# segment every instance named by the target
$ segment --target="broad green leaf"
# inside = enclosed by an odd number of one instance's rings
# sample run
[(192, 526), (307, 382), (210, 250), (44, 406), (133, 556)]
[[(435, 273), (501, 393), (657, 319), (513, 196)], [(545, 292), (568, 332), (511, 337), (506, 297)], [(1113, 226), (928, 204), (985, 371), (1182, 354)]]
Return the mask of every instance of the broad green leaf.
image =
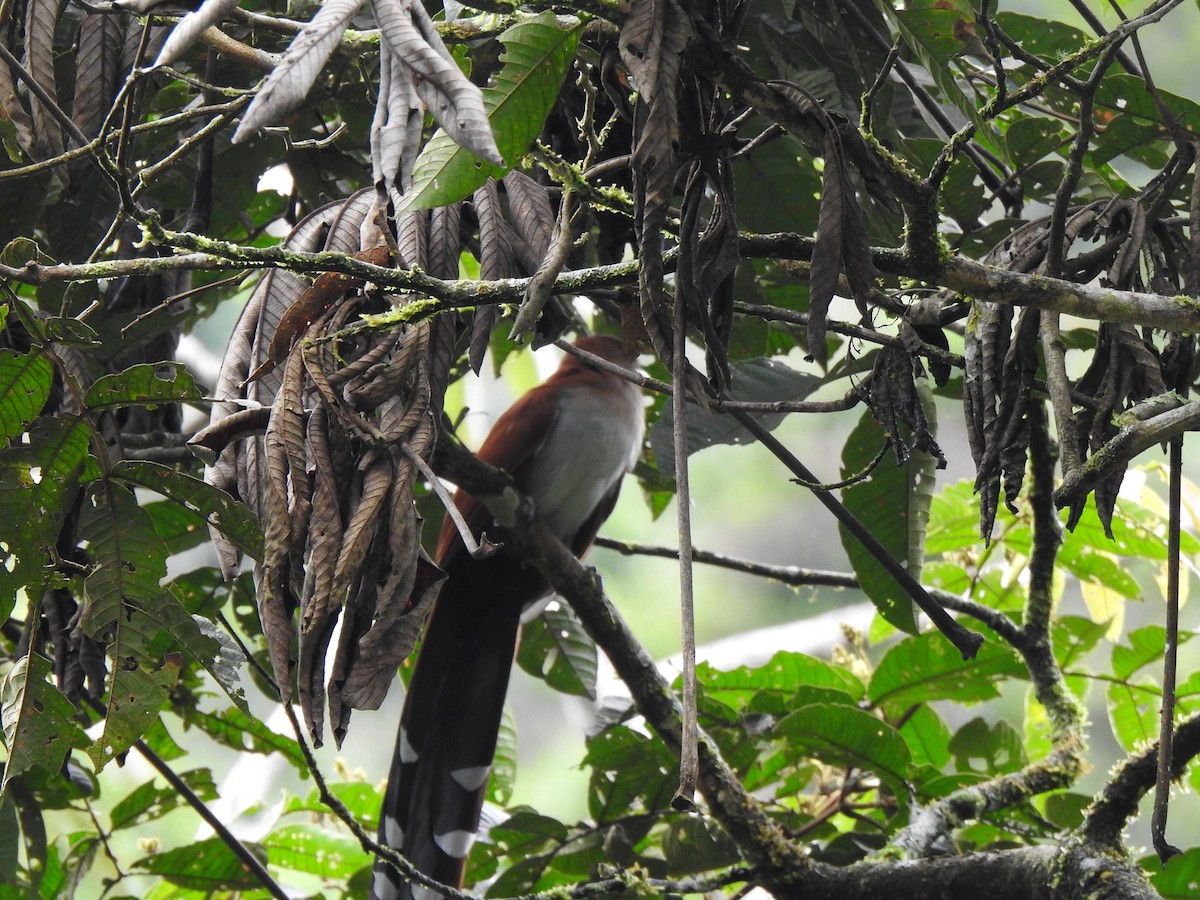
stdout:
[(1016, 653), (994, 641), (984, 643), (973, 660), (963, 660), (960, 653), (939, 633), (934, 632), (905, 638), (888, 651), (875, 671), (868, 688), (868, 697), (875, 705), (884, 707), (890, 715), (900, 715), (911, 705), (946, 699), (969, 703), (999, 696), (996, 684), (1002, 680), (1026, 677), (1027, 672)]
[(52, 667), (49, 660), (37, 653), (31, 653), (18, 660), (9, 671), (0, 689), (0, 715), (7, 754), (0, 796), (11, 779), (36, 769), (48, 774), (58, 772), (72, 746), (86, 746), (89, 742), (75, 721), (76, 711), (70, 702), (52, 683)]
[(1154, 887), (1165, 900), (1200, 900), (1200, 848), (1191, 848), (1172, 858), (1164, 865), (1157, 856), (1148, 856), (1141, 861), (1142, 868), (1146, 871)]
[(589, 814), (598, 823), (613, 821), (631, 812), (665, 810), (677, 786), (678, 761), (660, 742), (639, 734), (624, 726), (613, 726), (588, 740), (583, 765), (593, 769), (588, 795)]
[(1045, 796), (1042, 804), (1043, 814), (1050, 823), (1062, 830), (1073, 830), (1081, 826), (1084, 820), (1084, 813), (1094, 800), (1088, 795), (1066, 791), (1060, 791)]
[(979, 138), (988, 141), (998, 150), (1000, 144), (992, 123), (981, 116), (980, 111), (986, 98), (969, 89), (969, 82), (955, 71), (955, 60), (965, 54), (979, 55), (982, 46), (973, 8), (969, 0), (915, 0), (901, 9), (894, 9), (890, 4), (883, 7), (894, 18), (901, 36), (930, 74), (940, 91), (940, 100), (954, 106), (976, 125)]
[[(363, 826), (368, 832), (372, 832), (377, 828), (380, 803), (380, 794), (377, 785), (361, 781), (334, 782), (327, 785), (329, 790)], [(292, 797), (285, 803), (282, 813), (307, 812), (326, 816), (330, 811), (321, 798), (319, 790), (314, 789), (304, 798)]]
[(567, 827), (557, 820), (527, 809), (517, 811), (501, 823), (492, 828), (490, 835), (491, 840), (503, 848), (512, 856), (531, 856), (542, 851), (548, 847), (566, 841), (568, 834)]
[(267, 850), (272, 866), (316, 875), (326, 879), (345, 879), (370, 862), (370, 858), (355, 838), (345, 834), (339, 834), (311, 824), (295, 824), (275, 829), (263, 839), (262, 846)]
[(169, 554), (174, 555), (204, 544), (211, 539), (204, 519), (196, 512), (174, 501), (164, 500), (144, 503), (142, 507), (152, 520), (156, 532), (166, 545)]
[[(890, 455), (885, 456), (867, 480), (846, 487), (841, 491), (843, 503), (891, 554), (919, 578), (923, 560), (923, 550), (917, 536), (924, 538), (932, 495), (933, 461), (928, 455), (914, 450), (906, 464), (897, 465)], [(912, 599), (874, 557), (840, 524), (839, 534), (862, 590), (888, 622), (905, 632), (916, 633), (917, 628)], [(868, 411), (847, 439), (842, 454), (842, 477), (847, 478), (864, 471), (886, 441), (886, 434)]]
[(866, 711), (840, 705), (814, 704), (795, 711), (777, 723), (775, 732), (788, 739), (796, 755), (811, 757), (832, 765), (849, 765), (872, 772), (883, 781), (902, 804), (907, 804), (908, 792), (906, 781), (913, 758), (903, 737), (884, 721)]
[(484, 106), (506, 168), (494, 166), (457, 144), (440, 129), (421, 151), (414, 164), (413, 183), (401, 212), (451, 204), (469, 195), (491, 176), (499, 178), (520, 161), (542, 129), (545, 119), (555, 102), (571, 64), (582, 29), (582, 25), (567, 29), (560, 28), (553, 13), (548, 11), (509, 27), (499, 37), (505, 49), (500, 58), (502, 65), (491, 84), (483, 89)]
[(737, 709), (744, 707), (754, 698), (756, 706), (763, 694), (774, 693), (783, 698), (793, 697), (803, 687), (834, 690), (845, 693), (857, 702), (866, 693), (862, 682), (850, 671), (805, 654), (783, 651), (777, 653), (764, 665), (756, 667), (745, 666), (726, 672), (718, 671), (703, 661), (697, 667), (697, 677), (708, 697), (727, 703)]
[(167, 362), (138, 364), (118, 373), (106, 375), (97, 379), (87, 391), (84, 402), (89, 409), (98, 410), (133, 405), (153, 406), (159, 403), (175, 402), (200, 399), (202, 395), (191, 376), (180, 362)]
[(1125, 750), (1131, 752), (1137, 747), (1158, 738), (1159, 729), (1159, 714), (1162, 700), (1160, 687), (1149, 675), (1140, 677), (1137, 682), (1118, 682), (1109, 684), (1107, 694), (1107, 710), (1112, 731), (1118, 742)]
[(118, 657), (113, 660), (103, 733), (89, 749), (89, 753), (98, 771), (111, 760), (125, 753), (145, 732), (158, 717), (179, 677), (181, 660), (178, 654), (168, 654), (160, 667), (153, 669), (137, 661), (132, 656)]
[[(1114, 646), (1112, 652), (1112, 675), (1118, 679), (1125, 680), (1141, 668), (1162, 658), (1165, 652), (1166, 640), (1166, 629), (1157, 625), (1150, 625), (1133, 630), (1128, 634), (1129, 646), (1121, 645)], [(1190, 640), (1194, 633), (1189, 630), (1180, 630), (1178, 637), (1180, 646)]]
[(53, 381), (53, 368), (44, 354), (37, 350), (19, 354), (10, 350), (0, 350), (0, 446), (7, 444), (11, 439), (22, 433), (27, 425), (34, 420), (41, 411), (49, 397)]
[(126, 751), (151, 724), (179, 673), (180, 659), (158, 664), (164, 653), (173, 650), (182, 652), (217, 675), (213, 662), (220, 651), (219, 643), (204, 634), (176, 597), (159, 585), (166, 575), (166, 549), (145, 512), (139, 506), (129, 490), (116, 483), (100, 481), (90, 493), (81, 520), (80, 535), (88, 541), (95, 565), (84, 581), (84, 602), (80, 623), (86, 634), (106, 641), (112, 661), (104, 735), (94, 748), (93, 757), (98, 769), (114, 756)]
[(246, 506), (223, 491), (196, 478), (159, 463), (136, 460), (123, 460), (113, 466), (112, 478), (153, 490), (197, 513), (210, 525), (220, 531), (245, 553), (256, 560), (261, 558), (262, 532), (255, 517)]
[(908, 745), (915, 766), (927, 765), (940, 770), (949, 762), (951, 755), (948, 746), (951, 735), (948, 727), (930, 706), (922, 704), (915, 709), (912, 715), (908, 716), (898, 730)]
[(1055, 655), (1061, 667), (1067, 669), (1081, 660), (1094, 648), (1107, 631), (1107, 624), (1100, 622), (1096, 622), (1081, 616), (1060, 616), (1053, 623), (1054, 638), (1053, 643)]
[(568, 606), (561, 603), (553, 603), (544, 612), (524, 626), (516, 660), (525, 671), (543, 680), (554, 689), (567, 694), (595, 699), (597, 664), (596, 648)]
[(29, 595), (38, 595), (41, 582), (48, 573), (49, 555), (57, 542), (60, 529), (79, 485), (78, 481), (85, 465), (91, 432), (90, 424), (80, 418), (61, 416), (39, 419), (29, 432), (28, 442), (14, 445), (0, 452), (0, 509), (4, 510), (5, 529), (0, 536), (0, 618), (6, 618), (13, 608), (18, 589), (28, 586)]
[[(211, 838), (143, 858), (133, 864), (136, 868), (158, 875), (177, 885), (194, 890), (207, 892), (248, 890), (261, 886), (228, 846), (218, 838)], [(257, 849), (251, 845), (252, 852)]]

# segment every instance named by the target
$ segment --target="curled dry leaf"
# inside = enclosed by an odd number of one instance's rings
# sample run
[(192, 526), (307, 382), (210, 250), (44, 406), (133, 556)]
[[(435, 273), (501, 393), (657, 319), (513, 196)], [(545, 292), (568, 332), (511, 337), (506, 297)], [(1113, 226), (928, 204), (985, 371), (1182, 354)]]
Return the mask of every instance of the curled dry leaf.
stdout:
[(161, 49), (153, 65), (157, 67), (170, 65), (209, 28), (230, 15), (238, 5), (238, 0), (205, 0), (198, 8), (184, 16), (171, 32)]
[[(208, 471), (211, 481), (234, 489), (261, 517), (269, 546), (255, 574), (264, 632), (283, 696), (290, 696), (290, 678), (296, 674), (302, 711), (314, 739), (319, 742), (327, 719), (340, 741), (353, 708), (377, 705), (394, 677), (396, 664), (411, 651), (436, 582), (420, 554), (420, 522), (413, 505), (417, 473), (400, 448), (405, 444), (428, 458), (437, 436), (432, 371), (443, 366), (442, 338), (434, 361), (434, 322), (392, 326), (382, 331), (348, 328), (362, 312), (384, 312), (394, 300), (366, 288), (360, 279), (323, 275), (314, 285), (278, 270), (261, 282), (234, 334), (224, 365), (208, 450), (218, 458)], [(360, 251), (362, 234), (380, 235), (365, 224), (376, 204), (373, 188), (319, 212), (298, 227), (286, 243), (299, 249), (343, 251), (377, 264), (386, 264), (392, 255), (382, 246)], [(416, 265), (424, 262), (429, 213), (402, 220), (397, 242)], [(251, 403), (271, 410), (266, 432), (235, 441), (249, 430), (235, 419)], [(327, 666), (332, 634), (340, 619), (343, 634), (331, 664)], [(299, 628), (292, 617), (299, 608)]]
[(455, 142), (495, 165), (504, 165), (488, 121), (480, 89), (467, 79), (449, 54), (420, 3), (409, 0), (374, 0), (373, 7), (381, 35), (394, 55), (397, 70), (406, 72), (417, 93), (437, 122)]
[(266, 79), (244, 116), (232, 139), (234, 143), (246, 140), (265, 126), (280, 120), (303, 101), (342, 36), (352, 17), (362, 4), (362, 0), (324, 0), (313, 19), (298, 33), (271, 74)]

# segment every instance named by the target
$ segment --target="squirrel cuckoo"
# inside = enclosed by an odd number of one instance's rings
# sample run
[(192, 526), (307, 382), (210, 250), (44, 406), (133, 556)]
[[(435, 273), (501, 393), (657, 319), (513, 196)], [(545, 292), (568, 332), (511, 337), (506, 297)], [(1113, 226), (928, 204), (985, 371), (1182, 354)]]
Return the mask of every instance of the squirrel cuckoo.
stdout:
[[(380, 817), (379, 842), (399, 851), (422, 872), (444, 884), (462, 885), (467, 853), (478, 829), (523, 611), (552, 592), (542, 575), (507, 547), (486, 559), (472, 559), (448, 515), (440, 534), (435, 558), (448, 576), (433, 608), (406, 697)], [(519, 491), (533, 501), (536, 515), (579, 557), (585, 553), (616, 501), (624, 474), (632, 468), (642, 446), (644, 419), (640, 391), (630, 382), (569, 355), (547, 381), (524, 395), (499, 418), (477, 454), (481, 459), (510, 473)], [(376, 861), (371, 895), (374, 900), (438, 896), (427, 889), (405, 883), (389, 865)], [(459, 490), (454, 501), (473, 533), (504, 538), (481, 502)], [(581, 338), (576, 346), (632, 371), (635, 363), (620, 341), (607, 335)]]

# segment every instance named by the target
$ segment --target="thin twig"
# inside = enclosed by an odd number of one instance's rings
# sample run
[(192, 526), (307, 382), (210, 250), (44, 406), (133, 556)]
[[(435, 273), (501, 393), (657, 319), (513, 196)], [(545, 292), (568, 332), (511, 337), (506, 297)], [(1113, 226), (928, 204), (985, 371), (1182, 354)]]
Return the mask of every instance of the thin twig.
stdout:
[(1152, 842), (1162, 864), (1182, 852), (1167, 840), (1166, 833), (1171, 788), (1178, 647), (1180, 588), (1181, 492), (1183, 434), (1171, 440), (1170, 449), (1170, 477), (1168, 507), (1168, 544), (1167, 599), (1159, 740), (1154, 802), (1151, 825)]
[(686, 356), (686, 304), (681, 294), (675, 299), (672, 372), (674, 390), (672, 396), (674, 466), (676, 486), (677, 532), (679, 543), (679, 567), (682, 646), (683, 716), (681, 741), (679, 786), (671, 805), (677, 809), (694, 809), (694, 797), (698, 775), (698, 742), (695, 621), (690, 506), (689, 462), (686, 426), (687, 406), (687, 391), (684, 387), (690, 371)]

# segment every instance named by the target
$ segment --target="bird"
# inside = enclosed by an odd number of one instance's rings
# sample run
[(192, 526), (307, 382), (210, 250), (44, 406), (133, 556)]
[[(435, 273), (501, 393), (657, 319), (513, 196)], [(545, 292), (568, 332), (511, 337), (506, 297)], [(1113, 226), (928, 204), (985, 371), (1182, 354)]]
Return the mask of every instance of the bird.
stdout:
[[(447, 575), (430, 615), (407, 691), (379, 821), (379, 842), (400, 852), (423, 873), (444, 884), (461, 888), (467, 856), (478, 829), (523, 612), (553, 593), (542, 575), (508, 546), (485, 559), (472, 558), (448, 515), (440, 532), (434, 559)], [(557, 370), (500, 416), (477, 453), (479, 458), (510, 473), (519, 492), (532, 500), (535, 514), (578, 558), (583, 556), (616, 503), (623, 478), (642, 453), (644, 412), (640, 390), (629, 380), (569, 354)], [(440, 894), (403, 880), (387, 862), (375, 861), (371, 900), (427, 900)], [(477, 499), (459, 489), (453, 500), (474, 536), (504, 539), (503, 531)], [(605, 334), (579, 338), (576, 347), (633, 372), (636, 359), (621, 340)]]

